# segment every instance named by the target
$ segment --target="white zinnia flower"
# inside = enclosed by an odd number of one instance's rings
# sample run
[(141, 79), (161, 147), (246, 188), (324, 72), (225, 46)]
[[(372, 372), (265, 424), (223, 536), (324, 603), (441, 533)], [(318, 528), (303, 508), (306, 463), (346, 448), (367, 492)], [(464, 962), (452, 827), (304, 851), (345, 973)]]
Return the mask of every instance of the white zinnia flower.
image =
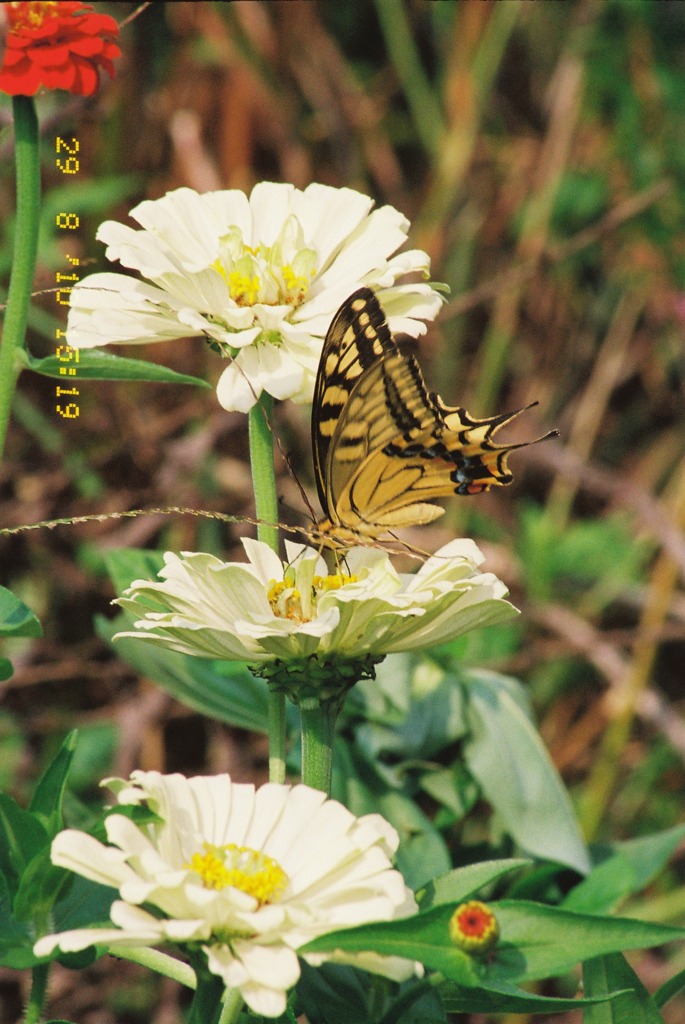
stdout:
[(446, 642), (474, 628), (503, 621), (517, 612), (505, 599), (507, 588), (495, 575), (477, 571), (484, 557), (471, 539), (453, 540), (429, 558), (415, 574), (397, 574), (385, 550), (355, 547), (345, 555), (346, 574), (327, 575), (327, 568), (319, 553), (310, 547), (285, 542), (288, 561), (284, 564), (268, 545), (251, 539), (242, 539), (250, 563), (227, 563), (212, 555), (199, 553), (165, 554), (165, 565), (156, 581), (136, 580), (117, 603), (137, 617), (134, 631), (116, 634), (141, 638), (182, 653), (255, 663), (305, 658), (378, 656)]
[(303, 192), (288, 184), (265, 182), (256, 185), (248, 198), (241, 190), (226, 190), (200, 194), (182, 187), (156, 200), (142, 202), (130, 212), (143, 231), (108, 220), (101, 225), (96, 236), (107, 244), (106, 256), (136, 270), (151, 283), (115, 273), (98, 273), (81, 280), (71, 293), (66, 341), (77, 349), (112, 343), (139, 344), (198, 335), (211, 339), (231, 362), (218, 381), (217, 392), (220, 404), (228, 410), (249, 411), (263, 390), (276, 398), (310, 402), (322, 343), (335, 310), (361, 285), (375, 286), (392, 329), (416, 336), (425, 333), (424, 319), (434, 319), (443, 301), (427, 282), (396, 285), (397, 278), (412, 272), (428, 277), (429, 256), (418, 249), (392, 255), (405, 243), (410, 222), (390, 205), (373, 210), (373, 200), (353, 190), (312, 183)]
[[(274, 1018), (285, 1011), (287, 992), (301, 975), (296, 951), (314, 938), (339, 928), (409, 916), (416, 911), (415, 898), (389, 860), (399, 845), (396, 831), (378, 814), (357, 818), (342, 805), (310, 787), (267, 784), (256, 790), (252, 785), (232, 783), (228, 775), (190, 778), (136, 770), (129, 781), (108, 780), (120, 805), (145, 804), (163, 821), (139, 826), (128, 817), (113, 812), (105, 821), (109, 847), (84, 832), (66, 829), (55, 837), (51, 851), (52, 862), (97, 882), (118, 889), (121, 898), (111, 906), (112, 927), (84, 928), (43, 937), (34, 946), (36, 957), (49, 956), (56, 948), (69, 953), (96, 944), (127, 947), (193, 943), (203, 947), (210, 971), (222, 978), (227, 988), (236, 989), (253, 1012)], [(410, 977), (419, 965), (395, 956), (341, 954), (303, 956), (314, 964), (326, 959), (342, 960), (399, 981)], [(142, 903), (157, 910), (155, 916), (141, 907)]]

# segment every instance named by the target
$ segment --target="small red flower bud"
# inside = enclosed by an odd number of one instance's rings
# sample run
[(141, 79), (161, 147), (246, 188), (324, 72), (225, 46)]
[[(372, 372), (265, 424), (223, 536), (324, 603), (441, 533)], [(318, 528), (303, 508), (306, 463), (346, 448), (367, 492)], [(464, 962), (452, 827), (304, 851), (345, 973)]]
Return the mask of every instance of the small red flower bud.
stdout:
[(476, 900), (471, 900), (458, 906), (450, 919), (449, 926), (450, 938), (457, 947), (472, 955), (484, 955), (494, 948), (499, 938), (499, 927), (496, 917), (486, 904)]

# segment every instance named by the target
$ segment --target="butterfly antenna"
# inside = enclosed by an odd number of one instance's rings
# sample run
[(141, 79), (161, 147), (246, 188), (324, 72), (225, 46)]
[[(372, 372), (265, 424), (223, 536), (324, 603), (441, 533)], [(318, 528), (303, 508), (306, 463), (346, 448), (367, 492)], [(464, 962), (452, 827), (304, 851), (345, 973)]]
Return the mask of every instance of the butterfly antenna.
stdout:
[(395, 554), (409, 554), (410, 556), (424, 561), (433, 555), (429, 552), (424, 550), (413, 545), (408, 542), (404, 541), (395, 534), (390, 531), (390, 536), (400, 545), (400, 549), (392, 549), (386, 546), (385, 549)]

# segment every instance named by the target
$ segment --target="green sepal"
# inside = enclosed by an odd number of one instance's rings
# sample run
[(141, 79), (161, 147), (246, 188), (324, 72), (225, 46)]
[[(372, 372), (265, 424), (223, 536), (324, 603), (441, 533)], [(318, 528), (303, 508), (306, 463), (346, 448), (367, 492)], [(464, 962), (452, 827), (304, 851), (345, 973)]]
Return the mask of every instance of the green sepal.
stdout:
[(342, 703), (347, 692), (360, 680), (375, 679), (375, 666), (383, 660), (383, 656), (368, 655), (356, 658), (348, 658), (331, 655), (323, 658), (313, 654), (307, 657), (271, 661), (249, 666), (251, 674), (266, 680), (272, 691), (284, 693), (296, 704), (313, 701), (321, 704), (333, 701)]

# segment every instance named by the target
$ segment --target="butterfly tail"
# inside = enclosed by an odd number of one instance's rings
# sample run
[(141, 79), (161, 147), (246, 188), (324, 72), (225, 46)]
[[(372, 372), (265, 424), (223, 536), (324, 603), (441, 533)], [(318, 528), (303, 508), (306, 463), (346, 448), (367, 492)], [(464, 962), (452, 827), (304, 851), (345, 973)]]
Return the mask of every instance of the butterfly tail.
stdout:
[(488, 418), (478, 419), (471, 417), (464, 409), (452, 410), (445, 417), (445, 423), (455, 443), (447, 446), (454, 464), (452, 475), (456, 493), (463, 495), (483, 493), (493, 486), (502, 486), (511, 483), (513, 476), (506, 463), (511, 452), (559, 435), (557, 430), (551, 430), (532, 440), (502, 444), (495, 443), (494, 437), (501, 429), (538, 403), (533, 402), (517, 410)]

